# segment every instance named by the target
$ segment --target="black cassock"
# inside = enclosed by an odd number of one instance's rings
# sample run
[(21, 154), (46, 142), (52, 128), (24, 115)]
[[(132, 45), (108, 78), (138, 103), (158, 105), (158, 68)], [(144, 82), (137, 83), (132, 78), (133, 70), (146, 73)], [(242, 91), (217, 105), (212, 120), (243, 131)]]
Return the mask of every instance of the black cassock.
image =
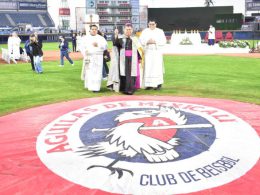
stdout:
[[(125, 76), (119, 75), (120, 81), (120, 91), (125, 94), (132, 95), (135, 91), (136, 76), (131, 76), (132, 66), (132, 56), (125, 55)], [(124, 38), (126, 39), (121, 38), (117, 38), (113, 40), (113, 45), (117, 47), (120, 54), (120, 50), (124, 48), (126, 51), (126, 53), (130, 51), (132, 51), (132, 40), (129, 38)], [(119, 62), (120, 64), (120, 59)], [(120, 69), (119, 72), (120, 74)], [(119, 66), (120, 68), (120, 65)]]

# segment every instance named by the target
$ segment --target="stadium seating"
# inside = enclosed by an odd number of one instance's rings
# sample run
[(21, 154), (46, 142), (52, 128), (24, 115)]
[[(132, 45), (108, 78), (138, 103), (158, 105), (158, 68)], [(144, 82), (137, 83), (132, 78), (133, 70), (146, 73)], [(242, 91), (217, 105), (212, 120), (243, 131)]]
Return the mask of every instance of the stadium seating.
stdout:
[(231, 32), (227, 32), (225, 36), (225, 41), (233, 41), (233, 34)]
[(218, 30), (217, 30), (215, 34), (216, 35), (215, 40), (216, 43), (220, 42), (218, 41), (223, 41), (224, 40), (222, 31)]
[[(215, 33), (215, 43), (219, 43), (217, 42), (222, 41), (224, 40), (223, 33), (221, 30), (217, 30)], [(208, 31), (205, 35), (204, 40), (204, 42), (208, 42)]]
[(7, 12), (5, 13), (0, 13), (0, 26), (17, 26), (17, 25), (22, 23), (31, 24), (31, 25), (36, 27), (40, 26), (45, 27), (54, 27), (54, 23), (48, 13), (21, 13)]
[(12, 25), (8, 19), (5, 14), (1, 13), (0, 14), (0, 26), (4, 27), (8, 26), (12, 26)]
[(55, 26), (49, 14), (47, 13), (43, 14), (41, 14), (48, 27), (54, 27)]

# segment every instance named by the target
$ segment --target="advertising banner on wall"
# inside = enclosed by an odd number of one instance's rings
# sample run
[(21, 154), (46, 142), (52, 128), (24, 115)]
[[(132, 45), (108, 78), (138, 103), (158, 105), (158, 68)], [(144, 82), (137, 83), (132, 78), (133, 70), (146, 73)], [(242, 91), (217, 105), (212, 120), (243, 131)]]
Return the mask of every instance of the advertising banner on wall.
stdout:
[(70, 8), (59, 8), (59, 15), (62, 16), (70, 16)]
[(1, 11), (2, 10), (16, 10), (17, 8), (17, 2), (0, 2)]
[(47, 3), (42, 3), (26, 2), (19, 2), (19, 10), (47, 10)]

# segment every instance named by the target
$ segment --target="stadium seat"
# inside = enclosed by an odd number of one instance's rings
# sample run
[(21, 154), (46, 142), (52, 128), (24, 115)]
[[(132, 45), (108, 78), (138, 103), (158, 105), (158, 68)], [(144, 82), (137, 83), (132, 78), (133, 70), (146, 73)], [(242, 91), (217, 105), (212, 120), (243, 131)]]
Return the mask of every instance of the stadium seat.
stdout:
[(8, 19), (7, 18), (5, 13), (0, 13), (0, 26), (4, 27), (8, 26), (12, 26), (12, 25)]
[(218, 30), (217, 30), (215, 34), (216, 38), (215, 36), (215, 42), (218, 43), (219, 41), (223, 41), (224, 39), (223, 40), (223, 35), (222, 31)]
[[(54, 23), (48, 13), (23, 13), (19, 12), (19, 13), (8, 12), (6, 13), (0, 13), (0, 26), (16, 26), (19, 24), (25, 23), (27, 24), (29, 23), (33, 26), (37, 27), (39, 26), (54, 27)], [(8, 17), (12, 22), (13, 20), (13, 24), (11, 24), (7, 18)]]
[(204, 43), (205, 41), (207, 44), (208, 40), (208, 31), (205, 35), (204, 39)]
[(225, 41), (233, 41), (233, 34), (231, 32), (227, 32), (225, 36)]

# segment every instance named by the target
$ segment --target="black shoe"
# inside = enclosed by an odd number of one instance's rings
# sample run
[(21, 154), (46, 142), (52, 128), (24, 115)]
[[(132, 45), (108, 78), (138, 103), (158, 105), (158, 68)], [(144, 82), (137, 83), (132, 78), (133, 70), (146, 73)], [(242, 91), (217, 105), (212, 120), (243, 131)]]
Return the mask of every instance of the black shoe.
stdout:
[(130, 91), (126, 93), (129, 95), (133, 95), (135, 93), (131, 91)]
[(123, 94), (128, 95), (133, 95), (135, 93), (131, 91), (124, 91)]
[(94, 93), (98, 93), (100, 91), (91, 91)]
[(162, 86), (161, 84), (159, 85), (155, 88), (153, 89), (156, 90), (160, 90)]
[(145, 90), (150, 90), (154, 88), (151, 87), (146, 87)]

